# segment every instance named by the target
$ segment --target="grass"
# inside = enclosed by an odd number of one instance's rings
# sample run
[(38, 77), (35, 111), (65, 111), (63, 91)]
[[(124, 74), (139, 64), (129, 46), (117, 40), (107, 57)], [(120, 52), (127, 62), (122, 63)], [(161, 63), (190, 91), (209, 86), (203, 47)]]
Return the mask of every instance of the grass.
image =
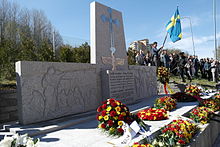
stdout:
[(0, 90), (5, 90), (16, 89), (16, 80), (11, 80), (1, 79), (0, 77)]
[[(209, 81), (206, 79), (205, 79), (197, 78), (199, 79), (195, 78), (191, 80), (193, 81), (191, 83), (190, 81), (186, 79), (186, 82), (185, 83), (190, 84), (190, 83), (200, 85), (205, 88), (215, 88), (216, 84), (215, 82)], [(179, 84), (184, 84), (184, 82), (181, 81), (181, 77), (179, 76), (171, 76), (170, 79), (170, 81), (174, 81)]]

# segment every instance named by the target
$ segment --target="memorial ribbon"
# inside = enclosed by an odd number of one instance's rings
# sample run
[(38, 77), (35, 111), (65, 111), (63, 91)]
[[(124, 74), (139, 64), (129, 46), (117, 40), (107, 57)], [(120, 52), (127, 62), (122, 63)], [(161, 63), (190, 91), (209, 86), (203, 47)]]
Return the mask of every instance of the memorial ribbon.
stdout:
[(165, 82), (164, 87), (165, 94), (168, 94), (167, 89), (167, 82), (166, 84)]
[(167, 87), (170, 94), (174, 94), (174, 92), (170, 87), (168, 83), (167, 82)]

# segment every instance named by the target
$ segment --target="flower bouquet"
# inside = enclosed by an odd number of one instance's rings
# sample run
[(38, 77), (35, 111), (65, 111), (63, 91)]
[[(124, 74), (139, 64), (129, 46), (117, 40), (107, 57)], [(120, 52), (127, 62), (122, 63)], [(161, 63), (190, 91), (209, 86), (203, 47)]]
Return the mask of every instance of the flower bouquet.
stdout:
[(148, 109), (142, 110), (137, 113), (137, 115), (140, 119), (145, 120), (163, 120), (168, 118), (168, 113), (165, 109), (149, 108)]
[(185, 93), (188, 94), (192, 95), (193, 96), (199, 96), (202, 91), (198, 86), (194, 85), (188, 85), (185, 90)]
[(136, 142), (130, 147), (154, 147), (150, 144), (141, 144), (137, 142)]
[(194, 109), (189, 113), (190, 115), (189, 117), (193, 120), (198, 123), (204, 124), (208, 123), (212, 116), (212, 114), (215, 112), (211, 109), (206, 107), (201, 106), (203, 107), (198, 107)]
[(161, 134), (153, 141), (152, 145), (161, 147), (168, 146), (183, 146), (190, 142), (190, 141), (197, 132), (198, 131), (198, 127), (193, 123), (188, 120), (177, 119), (179, 120), (174, 120), (169, 124), (162, 128), (162, 134)]
[(216, 111), (220, 110), (220, 106), (219, 103), (212, 99), (206, 99), (208, 100), (203, 100), (202, 103), (202, 105), (211, 109), (214, 111)]
[(37, 143), (39, 142), (39, 139), (37, 139), (33, 140), (32, 138), (27, 136), (27, 134), (24, 135), (20, 135), (16, 134), (11, 137), (5, 136), (3, 140), (0, 143), (0, 147), (37, 147)]
[(120, 136), (123, 135), (124, 130), (122, 128), (123, 122), (130, 124), (133, 120), (132, 114), (129, 111), (128, 107), (120, 102), (112, 98), (110, 99), (108, 99), (105, 101), (103, 103), (97, 110), (98, 114), (97, 115), (98, 124), (98, 128), (100, 128), (105, 131), (106, 131), (111, 135), (116, 135)]
[(158, 67), (157, 73), (158, 79), (162, 84), (169, 83), (169, 78), (170, 74), (169, 73), (168, 68), (164, 67)]
[(171, 94), (172, 92), (172, 90), (169, 85), (168, 86), (170, 74), (168, 68), (164, 67), (158, 67), (157, 72), (158, 80), (163, 84), (164, 88), (165, 95), (166, 94), (168, 94), (167, 87), (169, 91)]
[(219, 106), (220, 104), (220, 92), (218, 93), (216, 93), (213, 97), (213, 98), (218, 104)]
[(170, 111), (176, 108), (176, 100), (171, 98), (172, 97), (165, 96), (164, 97), (158, 98), (157, 98), (154, 105), (156, 108), (162, 108), (168, 111)]
[(179, 102), (193, 102), (198, 100), (193, 96), (192, 96), (189, 94), (187, 94), (183, 92), (178, 92), (176, 93), (171, 95), (171, 98), (176, 99), (178, 103)]

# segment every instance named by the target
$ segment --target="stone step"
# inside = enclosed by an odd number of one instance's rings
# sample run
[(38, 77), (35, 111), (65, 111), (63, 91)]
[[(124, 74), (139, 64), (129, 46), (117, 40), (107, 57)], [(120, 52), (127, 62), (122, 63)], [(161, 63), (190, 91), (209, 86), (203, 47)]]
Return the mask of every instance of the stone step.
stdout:
[[(12, 133), (26, 134), (26, 133), (33, 137), (33, 136), (37, 136), (48, 133), (56, 131), (73, 126), (79, 124), (95, 120), (96, 122), (96, 111), (93, 111), (85, 113), (76, 115), (74, 115), (65, 117), (48, 121), (34, 124), (28, 125), (21, 125), (17, 122), (14, 122), (3, 124), (3, 128), (0, 132), (4, 132), (2, 133), (3, 135), (5, 131), (6, 132)], [(149, 108), (147, 107), (153, 106), (154, 101), (157, 97), (161, 97), (165, 95), (161, 95), (159, 96), (154, 96), (150, 98), (140, 101), (134, 104), (128, 105), (129, 109), (132, 113), (136, 113), (141, 110), (144, 109)]]
[(34, 136), (44, 134), (62, 129), (75, 125), (81, 123), (95, 119), (95, 117), (94, 117), (96, 113), (95, 111), (91, 111), (93, 112), (89, 112), (81, 114), (70, 116), (65, 117), (57, 119), (39, 123), (28, 125), (21, 125), (17, 122), (3, 125), (3, 130), (13, 134), (17, 133), (22, 134), (26, 134), (26, 133), (30, 136)]

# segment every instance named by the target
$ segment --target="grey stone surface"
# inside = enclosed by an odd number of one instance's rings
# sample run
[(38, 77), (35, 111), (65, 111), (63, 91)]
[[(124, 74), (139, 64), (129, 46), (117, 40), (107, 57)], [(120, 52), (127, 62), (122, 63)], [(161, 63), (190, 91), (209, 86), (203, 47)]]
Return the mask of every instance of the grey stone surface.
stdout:
[(16, 90), (0, 90), (0, 123), (4, 123), (12, 121), (16, 121), (18, 119), (17, 114), (18, 113), (17, 109), (18, 109), (17, 105)]
[[(108, 69), (112, 69), (112, 65), (105, 65), (102, 60), (102, 57), (111, 57), (111, 53), (110, 49), (111, 45), (111, 39), (109, 23), (108, 21), (104, 22), (102, 20), (101, 16), (106, 16), (107, 20), (110, 16), (109, 15), (108, 9), (109, 7), (103, 5), (97, 2), (92, 2), (90, 5), (90, 29), (91, 49), (91, 62), (92, 64), (96, 64), (102, 68), (104, 70)], [(124, 65), (121, 65), (116, 68), (119, 69), (127, 69), (128, 67), (126, 49), (125, 42), (125, 38), (123, 24), (122, 13), (114, 9), (112, 9), (112, 19), (114, 20), (118, 19), (118, 25), (114, 24), (112, 25), (114, 40), (114, 47), (116, 48), (115, 55), (116, 58), (120, 58), (125, 60), (125, 61)]]
[(134, 75), (135, 83), (136, 95), (135, 99), (143, 99), (152, 96), (157, 95), (157, 82), (156, 71), (156, 67), (152, 66), (142, 66), (130, 65), (129, 68), (129, 70), (133, 71)]
[(99, 97), (97, 90), (97, 79), (96, 66), (89, 64), (62, 63), (42, 62), (34, 62), (20, 61), (16, 63), (17, 71), (18, 91), (19, 121), (23, 124), (34, 123), (60, 117), (67, 115), (80, 113), (96, 109), (96, 108), (100, 102)]
[(110, 98), (114, 98), (121, 101), (126, 104), (130, 104), (135, 102), (136, 92), (135, 86), (134, 77), (133, 71), (126, 70), (116, 71), (112, 71), (108, 70), (107, 72), (103, 72), (102, 76), (102, 80), (104, 81), (102, 86), (103, 88), (103, 98), (105, 99)]
[[(190, 147), (216, 147), (214, 146), (218, 145), (218, 141), (219, 141), (218, 135), (220, 134), (220, 127), (219, 122), (211, 121), (210, 123), (203, 125), (199, 125), (200, 129), (201, 127), (201, 132), (195, 137), (194, 138), (193, 142), (188, 146)], [(220, 114), (220, 112), (216, 112), (219, 114)]]

